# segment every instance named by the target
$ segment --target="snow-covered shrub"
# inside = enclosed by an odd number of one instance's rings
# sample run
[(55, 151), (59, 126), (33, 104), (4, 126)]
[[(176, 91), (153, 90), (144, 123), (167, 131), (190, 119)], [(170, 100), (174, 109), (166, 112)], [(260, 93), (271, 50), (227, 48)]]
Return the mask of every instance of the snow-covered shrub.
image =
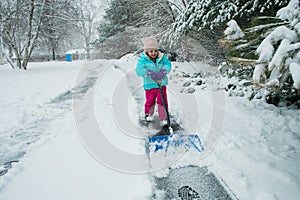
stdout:
[(218, 69), (219, 73), (223, 75), (223, 80), (226, 84), (224, 85), (225, 89), (229, 96), (247, 97), (250, 98), (253, 92), (253, 84), (251, 79), (253, 72), (253, 66), (249, 65), (240, 65), (235, 63), (225, 62), (220, 65), (219, 65)]

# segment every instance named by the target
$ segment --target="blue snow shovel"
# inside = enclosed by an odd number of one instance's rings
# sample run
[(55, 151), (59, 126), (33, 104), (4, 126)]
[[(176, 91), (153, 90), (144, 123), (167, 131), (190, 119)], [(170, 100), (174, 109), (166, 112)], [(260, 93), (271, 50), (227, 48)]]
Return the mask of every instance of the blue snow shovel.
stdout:
[[(148, 141), (149, 141), (150, 153), (155, 153), (160, 152), (162, 151), (167, 153), (170, 148), (172, 148), (172, 150), (181, 148), (180, 149), (184, 151), (188, 151), (192, 149), (196, 150), (196, 152), (202, 152), (204, 149), (201, 140), (199, 136), (194, 134), (176, 134), (176, 131), (180, 130), (180, 127), (175, 125), (173, 127), (171, 124), (169, 113), (166, 106), (166, 102), (162, 91), (162, 88), (159, 82), (155, 82), (158, 84), (163, 105), (166, 113), (167, 123), (156, 135), (150, 137)], [(174, 132), (175, 129), (175, 134)]]

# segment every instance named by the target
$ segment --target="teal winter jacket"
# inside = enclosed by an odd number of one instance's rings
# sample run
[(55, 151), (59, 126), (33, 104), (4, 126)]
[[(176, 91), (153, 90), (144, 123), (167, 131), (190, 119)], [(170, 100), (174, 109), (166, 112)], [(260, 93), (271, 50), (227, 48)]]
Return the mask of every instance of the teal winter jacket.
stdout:
[[(142, 77), (143, 79), (143, 86), (145, 90), (151, 89), (154, 88), (158, 88), (158, 84), (154, 81), (152, 80), (151, 76), (147, 76), (148, 69), (149, 70), (153, 71), (157, 73), (162, 69), (165, 69), (167, 72), (168, 74), (171, 70), (171, 63), (163, 53), (159, 52), (158, 58), (156, 59), (156, 63), (155, 63), (143, 52), (141, 54), (136, 67), (136, 73), (137, 75)], [(168, 84), (168, 79), (166, 75), (161, 83), (161, 86), (164, 86)]]

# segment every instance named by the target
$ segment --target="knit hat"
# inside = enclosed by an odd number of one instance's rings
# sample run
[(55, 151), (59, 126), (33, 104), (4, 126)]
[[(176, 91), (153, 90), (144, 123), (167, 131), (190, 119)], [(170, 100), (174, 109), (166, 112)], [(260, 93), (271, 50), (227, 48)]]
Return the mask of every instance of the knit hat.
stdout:
[(146, 37), (141, 39), (142, 42), (144, 46), (144, 51), (147, 52), (151, 50), (157, 50), (158, 48), (158, 43), (155, 37), (153, 36), (149, 36), (151, 37)]

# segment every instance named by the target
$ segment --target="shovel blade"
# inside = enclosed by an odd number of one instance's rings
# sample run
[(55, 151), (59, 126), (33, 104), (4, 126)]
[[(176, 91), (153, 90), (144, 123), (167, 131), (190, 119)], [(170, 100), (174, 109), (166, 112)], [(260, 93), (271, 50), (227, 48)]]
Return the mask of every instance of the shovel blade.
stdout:
[(200, 153), (204, 150), (201, 140), (199, 136), (194, 134), (170, 134), (172, 135), (167, 135), (153, 136), (149, 138), (149, 147), (150, 153), (167, 152), (172, 149), (172, 151), (179, 149), (187, 151), (189, 151), (192, 149)]

